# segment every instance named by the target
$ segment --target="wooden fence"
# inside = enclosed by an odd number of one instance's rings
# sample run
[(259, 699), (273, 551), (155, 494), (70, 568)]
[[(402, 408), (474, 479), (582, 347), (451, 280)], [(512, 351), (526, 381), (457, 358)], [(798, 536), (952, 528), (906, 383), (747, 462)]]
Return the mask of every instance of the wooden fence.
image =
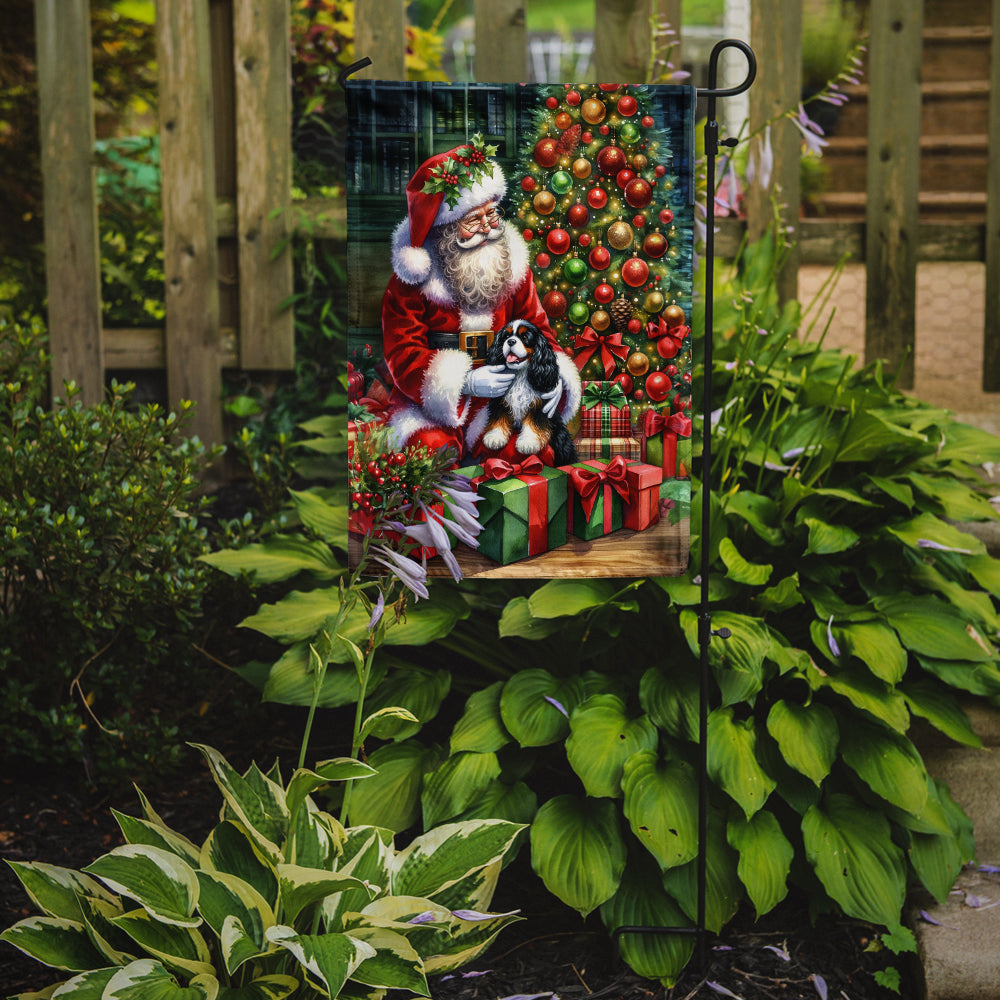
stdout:
[[(73, 378), (88, 402), (100, 399), (108, 369), (166, 369), (169, 401), (188, 398), (198, 403), (196, 432), (206, 441), (222, 441), (221, 369), (275, 370), (293, 365), (292, 316), (282, 305), (292, 290), (291, 254), (277, 250), (290, 236), (291, 147), (288, 0), (157, 0), (166, 287), (166, 329), (105, 330), (101, 323), (87, 0), (36, 0), (53, 384)], [(1000, 0), (993, 0), (987, 208), (985, 223), (922, 223), (918, 217), (921, 3), (914, 0), (871, 0), (867, 204), (865, 221), (810, 220), (785, 213), (798, 238), (780, 284), (785, 297), (795, 295), (799, 263), (836, 261), (847, 251), (867, 267), (866, 354), (896, 364), (910, 351), (904, 382), (911, 379), (918, 260), (986, 261), (983, 388), (1000, 392), (1000, 155)], [(799, 103), (802, 0), (753, 0), (750, 33), (760, 69), (750, 95), (750, 128)], [(644, 80), (651, 55), (651, 17), (682, 25), (682, 0), (595, 0), (594, 66), (597, 79)], [(526, 79), (525, 0), (474, 0), (477, 79), (507, 83)], [(772, 196), (789, 206), (799, 205), (799, 133), (787, 120), (773, 130), (775, 166), (768, 188), (748, 191), (746, 223), (726, 219), (716, 244), (719, 254), (731, 253), (745, 228), (758, 235), (771, 219)], [(356, 0), (356, 53), (375, 63), (358, 76), (405, 79), (405, 0)], [(316, 236), (343, 239), (343, 201), (302, 205)]]

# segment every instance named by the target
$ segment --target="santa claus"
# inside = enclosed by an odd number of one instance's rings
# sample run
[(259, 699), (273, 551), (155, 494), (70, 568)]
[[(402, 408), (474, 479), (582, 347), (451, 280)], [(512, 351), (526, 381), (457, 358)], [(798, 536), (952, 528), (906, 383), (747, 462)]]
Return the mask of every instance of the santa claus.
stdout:
[[(392, 274), (382, 302), (383, 353), (394, 382), (390, 400), (391, 423), (402, 443), (427, 445), (435, 450), (452, 445), (460, 456), (492, 454), (481, 446), (489, 399), (505, 394), (515, 376), (502, 366), (474, 366), (473, 357), (460, 347), (460, 332), (496, 331), (513, 319), (525, 319), (542, 330), (557, 354), (560, 382), (545, 397), (546, 413), (569, 419), (579, 409), (581, 390), (579, 371), (570, 356), (558, 346), (534, 286), (526, 245), (518, 232), (505, 224), (497, 207), (507, 191), (503, 172), (489, 156), (494, 150), (477, 134), (470, 143), (431, 157), (419, 167), (406, 187), (408, 216), (395, 229), (392, 240)], [(551, 462), (543, 450), (540, 457)]]

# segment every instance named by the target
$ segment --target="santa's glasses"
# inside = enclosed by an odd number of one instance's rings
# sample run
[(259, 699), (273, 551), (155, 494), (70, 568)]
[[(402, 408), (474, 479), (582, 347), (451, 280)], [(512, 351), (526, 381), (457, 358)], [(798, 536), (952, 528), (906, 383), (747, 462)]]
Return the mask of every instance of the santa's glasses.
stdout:
[(502, 218), (500, 210), (495, 206), (487, 210), (481, 209), (470, 214), (459, 220), (459, 229), (469, 234), (473, 234), (480, 231), (490, 231), (498, 226)]

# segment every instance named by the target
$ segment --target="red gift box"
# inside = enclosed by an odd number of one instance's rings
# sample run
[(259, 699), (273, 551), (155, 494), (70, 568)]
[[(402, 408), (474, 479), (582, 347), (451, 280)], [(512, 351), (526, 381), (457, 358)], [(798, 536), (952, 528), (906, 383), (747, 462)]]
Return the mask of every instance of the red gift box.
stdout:
[(667, 413), (647, 410), (644, 415), (642, 424), (641, 455), (643, 461), (661, 467), (664, 478), (675, 478), (678, 474), (687, 475), (687, 470), (678, 473), (678, 438), (690, 439), (692, 426), (690, 417), (684, 412)]
[(656, 466), (641, 462), (630, 462), (626, 465), (625, 474), (629, 490), (629, 498), (624, 503), (623, 527), (638, 531), (650, 528), (658, 522), (660, 512), (659, 489), (663, 479), (663, 470)]

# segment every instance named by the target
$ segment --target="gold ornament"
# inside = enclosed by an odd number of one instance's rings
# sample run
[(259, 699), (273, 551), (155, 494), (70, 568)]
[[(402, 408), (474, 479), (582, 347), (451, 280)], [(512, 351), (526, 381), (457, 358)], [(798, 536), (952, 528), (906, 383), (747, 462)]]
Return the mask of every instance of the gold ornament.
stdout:
[(643, 376), (647, 371), (649, 367), (649, 359), (645, 354), (640, 351), (636, 351), (629, 355), (626, 364), (628, 371), (632, 376), (637, 377)]
[(664, 312), (664, 317), (669, 327), (677, 326), (683, 324), (685, 319), (685, 315), (682, 307), (673, 302)]
[(555, 209), (555, 198), (551, 191), (543, 190), (534, 195), (533, 204), (536, 211), (542, 215), (548, 215)]
[(559, 167), (564, 170), (569, 168), (571, 162), (569, 156), (564, 155), (559, 158)]
[(607, 110), (602, 100), (594, 98), (588, 98), (581, 106), (581, 115), (588, 124), (598, 124), (605, 118)]
[(585, 179), (589, 177), (592, 171), (592, 163), (584, 157), (578, 157), (572, 164), (572, 172), (577, 179)]
[(608, 243), (614, 248), (618, 250), (623, 250), (631, 246), (634, 238), (634, 234), (631, 226), (622, 220), (618, 220), (609, 226), (606, 234)]
[(648, 158), (642, 153), (633, 154), (632, 161), (632, 168), (638, 173), (645, 169), (648, 164)]
[(652, 314), (660, 312), (664, 305), (664, 296), (659, 291), (650, 291), (645, 297), (643, 304), (645, 311)]
[(589, 323), (596, 331), (601, 332), (607, 329), (610, 324), (610, 316), (604, 309), (598, 309), (591, 313)]

